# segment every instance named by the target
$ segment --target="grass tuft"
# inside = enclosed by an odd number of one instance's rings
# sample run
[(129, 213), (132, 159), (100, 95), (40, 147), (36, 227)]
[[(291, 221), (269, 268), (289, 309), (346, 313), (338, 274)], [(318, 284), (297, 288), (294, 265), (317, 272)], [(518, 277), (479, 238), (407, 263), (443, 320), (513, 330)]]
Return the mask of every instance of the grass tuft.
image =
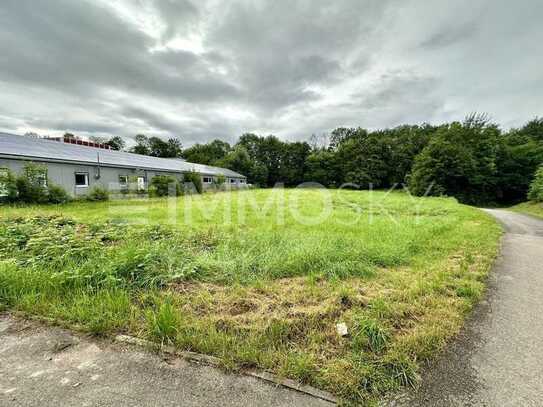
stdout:
[(179, 312), (179, 310), (174, 307), (170, 299), (166, 299), (158, 305), (158, 310), (147, 310), (146, 317), (149, 335), (153, 338), (165, 343), (174, 343), (181, 327), (181, 318)]

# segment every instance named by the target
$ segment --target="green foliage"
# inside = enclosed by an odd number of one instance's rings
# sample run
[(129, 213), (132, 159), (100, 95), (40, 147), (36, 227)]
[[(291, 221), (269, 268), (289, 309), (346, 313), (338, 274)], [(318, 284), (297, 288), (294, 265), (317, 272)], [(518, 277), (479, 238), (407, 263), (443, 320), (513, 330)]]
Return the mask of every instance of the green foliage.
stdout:
[(217, 177), (216, 182), (219, 186), (222, 185), (226, 183), (226, 178), (223, 174), (219, 174)]
[(172, 305), (171, 300), (166, 299), (164, 302), (160, 303), (157, 310), (151, 310), (147, 312), (146, 316), (149, 334), (154, 338), (159, 340), (163, 343), (174, 343), (181, 323), (181, 319), (178, 310)]
[(543, 202), (543, 166), (540, 166), (536, 173), (534, 178), (530, 186), (528, 197), (529, 200), (537, 202)]
[(18, 194), (17, 183), (16, 178), (10, 170), (6, 169), (0, 168), (0, 202), (14, 202), (18, 199)]
[(45, 166), (32, 163), (26, 163), (21, 174), (17, 179), (16, 183), (18, 191), (18, 197), (22, 202), (29, 203), (44, 203), (48, 202), (47, 179), (47, 171)]
[(130, 152), (143, 155), (166, 158), (174, 158), (181, 157), (182, 151), (182, 145), (179, 139), (175, 138), (171, 138), (165, 141), (158, 137), (150, 137), (140, 134), (135, 137), (136, 145), (130, 151)]
[(219, 140), (214, 140), (207, 144), (196, 144), (188, 148), (183, 151), (183, 157), (190, 162), (198, 163), (208, 165), (218, 165), (218, 162), (226, 157), (231, 152), (231, 146), (226, 142)]
[(47, 217), (20, 218), (10, 221), (0, 220), (0, 258), (12, 259), (22, 266), (47, 270), (54, 275), (66, 277), (69, 281), (88, 284), (96, 288), (109, 287), (138, 287), (142, 288), (159, 287), (170, 281), (191, 279), (197, 271), (194, 262), (195, 256), (202, 251), (209, 250), (210, 241), (190, 241), (179, 233), (163, 227), (152, 226), (140, 228), (111, 223), (99, 224), (81, 224), (67, 218), (55, 216)]
[[(296, 186), (305, 182), (316, 182), (328, 187), (352, 187), (366, 189), (384, 189), (407, 186), (416, 195), (454, 196), (462, 202), (470, 204), (517, 203), (525, 198), (534, 172), (543, 161), (543, 118), (536, 118), (520, 128), (503, 132), (484, 115), (472, 114), (463, 121), (434, 126), (428, 124), (406, 125), (372, 131), (362, 128), (338, 128), (332, 131), (327, 146), (324, 135), (319, 143), (314, 135), (312, 144), (304, 142), (285, 142), (272, 135), (265, 137), (249, 133), (242, 135), (234, 146), (219, 140), (204, 144), (197, 144), (183, 151), (181, 155), (191, 162), (227, 168), (247, 176), (248, 183), (263, 187), (272, 187), (277, 184)], [(169, 157), (178, 156), (180, 150), (174, 147), (175, 153), (171, 153), (167, 143), (159, 139), (138, 135), (136, 139), (137, 144), (132, 151), (141, 154)]]
[(67, 192), (61, 187), (60, 186), (49, 183), (48, 188), (48, 202), (56, 204), (62, 204), (70, 201), (71, 199)]
[(179, 182), (175, 177), (166, 175), (159, 175), (152, 178), (150, 183), (149, 192), (151, 196), (161, 197), (168, 196), (178, 196), (182, 195), (182, 190), (181, 186)]
[(323, 149), (314, 152), (307, 157), (306, 164), (307, 170), (304, 178), (313, 182), (316, 182), (324, 186), (339, 186), (341, 177), (340, 163), (335, 152)]
[(107, 141), (106, 144), (109, 145), (112, 150), (120, 151), (124, 149), (126, 145), (126, 144), (123, 138), (119, 136), (114, 136)]
[(95, 185), (91, 190), (86, 197), (87, 200), (96, 202), (99, 201), (108, 201), (109, 199), (109, 191), (105, 188), (101, 186)]
[(340, 144), (337, 151), (338, 159), (342, 164), (343, 182), (353, 183), (364, 189), (371, 187), (379, 188), (385, 187), (389, 169), (390, 158), (386, 140), (375, 133), (369, 133), (365, 130), (358, 128), (355, 134)]
[(497, 182), (498, 170), (497, 166), (499, 138), (500, 133), (497, 126), (488, 122), (486, 117), (473, 115), (467, 118), (465, 122), (441, 126), (421, 153), (416, 157), (410, 179), (409, 188), (416, 195), (451, 195), (466, 203), (477, 204), (494, 201)]
[(200, 174), (195, 172), (187, 172), (183, 174), (184, 183), (187, 184), (191, 185), (197, 193), (202, 193), (203, 191), (203, 187), (202, 178)]
[(233, 150), (228, 153), (224, 158), (214, 163), (216, 165), (220, 167), (227, 168), (242, 174), (251, 174), (253, 169), (254, 164), (249, 155), (246, 149), (242, 146), (236, 146)]
[(543, 142), (543, 118), (536, 117), (525, 125), (520, 129), (518, 130), (518, 134), (526, 137), (529, 139), (534, 140), (539, 142)]
[(498, 201), (507, 203), (524, 201), (534, 174), (541, 163), (543, 163), (543, 143), (524, 135), (519, 131), (513, 131), (502, 136), (502, 141), (498, 156), (498, 183), (496, 191)]

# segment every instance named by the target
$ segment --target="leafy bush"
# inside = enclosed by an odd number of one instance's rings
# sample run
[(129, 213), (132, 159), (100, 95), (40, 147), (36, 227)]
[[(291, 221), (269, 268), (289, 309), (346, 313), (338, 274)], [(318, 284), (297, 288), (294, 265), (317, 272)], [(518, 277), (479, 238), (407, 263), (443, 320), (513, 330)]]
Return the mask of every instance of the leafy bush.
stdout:
[(159, 175), (152, 178), (150, 184), (149, 192), (151, 196), (161, 197), (173, 195), (169, 192), (175, 193), (176, 197), (182, 194), (182, 190), (180, 185), (178, 181), (175, 177), (166, 175)]
[(105, 201), (109, 200), (109, 192), (104, 187), (98, 186), (94, 186), (91, 190), (87, 196), (87, 200), (95, 202), (100, 201)]
[(16, 183), (19, 195), (19, 200), (20, 200), (26, 203), (44, 203), (48, 202), (47, 177), (47, 171), (44, 166), (32, 163), (27, 163), (24, 167), (23, 172), (17, 179)]
[(61, 187), (57, 185), (53, 185), (51, 183), (48, 187), (48, 202), (56, 204), (61, 204), (70, 201), (70, 197), (66, 191)]
[(539, 202), (543, 202), (543, 165), (540, 166), (535, 175), (534, 179), (531, 184), (528, 196), (528, 199), (534, 201)]
[(188, 172), (184, 173), (184, 179), (185, 183), (188, 183), (193, 185), (196, 191), (196, 192), (201, 193), (203, 192), (203, 186), (201, 177), (198, 173), (194, 172)]
[(12, 172), (7, 169), (0, 169), (0, 202), (13, 202), (17, 200), (18, 194), (16, 179)]
[(88, 288), (124, 288), (128, 287), (144, 289), (161, 287), (173, 281), (182, 281), (197, 278), (201, 271), (198, 266), (199, 258), (203, 252), (209, 252), (216, 242), (210, 240), (209, 236), (201, 235), (186, 236), (173, 229), (162, 226), (131, 226), (110, 223), (84, 224), (60, 216), (36, 217), (0, 220), (0, 258), (12, 261), (23, 267), (40, 269), (61, 280), (65, 279), (67, 284), (83, 284)]

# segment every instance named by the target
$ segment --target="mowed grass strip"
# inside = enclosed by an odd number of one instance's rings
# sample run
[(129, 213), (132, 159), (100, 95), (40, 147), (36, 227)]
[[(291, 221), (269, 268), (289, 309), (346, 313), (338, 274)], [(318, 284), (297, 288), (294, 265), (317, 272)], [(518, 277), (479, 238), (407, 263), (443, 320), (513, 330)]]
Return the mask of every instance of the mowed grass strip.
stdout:
[[(414, 198), (402, 193), (298, 189), (294, 190), (254, 190), (165, 199), (70, 204), (62, 206), (4, 207), (0, 222), (0, 302), (8, 309), (51, 318), (62, 324), (101, 334), (127, 333), (222, 358), (225, 368), (257, 367), (331, 391), (347, 403), (369, 404), (389, 391), (416, 384), (421, 363), (435, 355), (460, 328), (465, 316), (483, 293), (486, 277), (497, 251), (500, 229), (487, 214), (445, 198)], [(335, 324), (346, 323), (350, 335), (339, 337)]]

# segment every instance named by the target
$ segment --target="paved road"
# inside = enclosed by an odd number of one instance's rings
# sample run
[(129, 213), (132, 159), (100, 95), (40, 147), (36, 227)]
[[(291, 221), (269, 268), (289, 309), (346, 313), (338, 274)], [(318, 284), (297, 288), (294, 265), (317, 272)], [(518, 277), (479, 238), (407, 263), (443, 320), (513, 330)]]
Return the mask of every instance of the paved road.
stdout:
[(531, 217), (502, 210), (487, 210), (503, 224), (506, 232), (500, 257), (490, 278), (486, 300), (477, 308), (458, 339), (423, 377), (423, 384), (417, 393), (405, 395), (390, 404), (394, 406), (543, 406), (543, 221)]
[(181, 406), (185, 407), (200, 406), (273, 406), (328, 407), (332, 404), (295, 391), (275, 386), (251, 377), (225, 374), (214, 368), (195, 365), (177, 358), (165, 360), (155, 354), (98, 341), (75, 335), (63, 330), (11, 319), (6, 316), (0, 316), (0, 406), (74, 407), (93, 406)]

